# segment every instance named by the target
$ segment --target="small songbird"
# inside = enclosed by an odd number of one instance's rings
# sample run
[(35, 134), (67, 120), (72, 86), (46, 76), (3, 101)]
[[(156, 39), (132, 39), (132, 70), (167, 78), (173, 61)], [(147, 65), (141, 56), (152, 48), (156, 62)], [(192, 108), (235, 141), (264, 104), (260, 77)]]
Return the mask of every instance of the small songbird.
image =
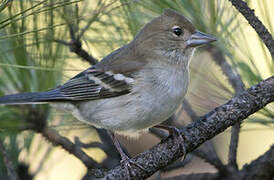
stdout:
[(133, 41), (111, 53), (95, 65), (80, 73), (61, 86), (51, 90), (43, 92), (25, 93), (4, 96), (0, 98), (0, 104), (30, 104), (49, 103), (66, 110), (71, 111), (76, 118), (82, 121), (98, 128), (103, 128), (110, 131), (118, 150), (120, 151), (123, 160), (126, 158), (121, 150), (113, 133), (121, 134), (132, 137), (136, 137), (140, 132), (148, 130), (148, 128), (155, 126), (168, 119), (178, 107), (182, 101), (187, 91), (189, 82), (189, 64), (195, 48), (200, 45), (207, 44), (216, 40), (216, 38), (198, 31), (188, 19), (174, 10), (166, 9), (163, 13), (144, 26), (136, 36)]

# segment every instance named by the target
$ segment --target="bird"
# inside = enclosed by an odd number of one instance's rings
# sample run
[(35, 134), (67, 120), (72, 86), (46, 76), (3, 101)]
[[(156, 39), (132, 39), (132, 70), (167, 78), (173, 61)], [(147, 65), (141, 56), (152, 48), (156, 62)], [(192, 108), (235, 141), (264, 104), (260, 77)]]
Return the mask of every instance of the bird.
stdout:
[(113, 140), (116, 147), (121, 154), (122, 160), (127, 158), (116, 138), (116, 134), (120, 134), (126, 136), (134, 138), (138, 137), (142, 132), (146, 132), (151, 127), (155, 127), (166, 128), (161, 123), (171, 117), (182, 102), (187, 92), (189, 81), (189, 64), (196, 47), (210, 43), (217, 40), (214, 36), (198, 31), (192, 23), (184, 16), (175, 10), (169, 9), (165, 9), (162, 14), (153, 19), (142, 28), (137, 34), (132, 41), (109, 54), (96, 64), (85, 70), (58, 87), (42, 92), (30, 92), (8, 95), (0, 97), (0, 104), (8, 105), (17, 104), (43, 104), (48, 103), (58, 108), (71, 112), (77, 119), (97, 128), (102, 128), (108, 130)]

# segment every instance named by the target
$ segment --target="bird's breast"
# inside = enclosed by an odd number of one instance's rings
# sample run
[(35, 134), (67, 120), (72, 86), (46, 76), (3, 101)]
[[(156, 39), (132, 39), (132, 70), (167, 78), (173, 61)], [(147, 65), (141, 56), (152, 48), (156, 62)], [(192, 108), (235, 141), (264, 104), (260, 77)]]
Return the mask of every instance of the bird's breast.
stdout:
[(188, 76), (188, 71), (166, 67), (165, 69), (150, 69), (150, 72), (143, 72), (144, 74), (140, 74), (137, 80), (138, 85), (135, 86), (135, 89), (133, 89), (133, 92), (137, 92), (142, 95), (141, 103), (142, 101), (143, 106), (149, 110), (148, 115), (146, 119), (150, 122), (150, 127), (159, 123), (165, 120), (171, 116), (178, 107), (182, 101), (187, 91), (189, 79)]
[(159, 99), (160, 97), (166, 100), (174, 101), (182, 99), (185, 95), (188, 87), (189, 79), (189, 75), (188, 70), (184, 69), (169, 67), (167, 66), (163, 69), (157, 69), (159, 68), (151, 69), (145, 69), (144, 72), (140, 72), (140, 73), (136, 79), (137, 79), (136, 84), (133, 89), (133, 91), (142, 91), (143, 93), (155, 98), (155, 99)]
[(135, 79), (133, 83), (131, 92), (128, 94), (112, 98), (83, 102), (78, 105), (82, 117), (90, 124), (100, 128), (105, 128), (117, 133), (123, 134), (129, 136), (135, 135), (139, 132), (162, 122), (171, 116), (180, 104), (187, 90), (188, 82), (188, 73), (185, 71), (174, 71), (174, 69), (165, 68), (164, 70), (156, 69), (146, 68), (140, 72), (133, 78)]

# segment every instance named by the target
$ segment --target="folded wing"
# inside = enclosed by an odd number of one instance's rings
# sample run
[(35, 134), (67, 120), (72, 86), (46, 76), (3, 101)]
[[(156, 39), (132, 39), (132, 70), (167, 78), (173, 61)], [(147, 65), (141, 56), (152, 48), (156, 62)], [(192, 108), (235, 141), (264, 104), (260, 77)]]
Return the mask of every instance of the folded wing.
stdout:
[(133, 79), (125, 76), (122, 74), (114, 74), (110, 72), (105, 72), (99, 69), (93, 67), (84, 71), (68, 81), (64, 85), (60, 86), (55, 89), (44, 92), (26, 93), (22, 93), (4, 96), (0, 98), (0, 104), (38, 104), (52, 102), (80, 101), (91, 100), (114, 97), (126, 94), (130, 92)]

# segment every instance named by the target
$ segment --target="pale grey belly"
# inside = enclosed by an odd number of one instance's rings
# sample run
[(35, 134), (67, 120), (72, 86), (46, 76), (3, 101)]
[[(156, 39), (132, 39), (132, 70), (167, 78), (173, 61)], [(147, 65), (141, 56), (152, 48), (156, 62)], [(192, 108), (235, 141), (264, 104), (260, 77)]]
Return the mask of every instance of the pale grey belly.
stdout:
[(134, 84), (132, 86), (131, 93), (113, 98), (81, 102), (75, 106), (78, 108), (70, 109), (76, 117), (78, 119), (86, 122), (96, 127), (111, 130), (117, 133), (124, 134), (130, 136), (136, 136), (141, 131), (146, 130), (151, 127), (162, 122), (171, 116), (180, 104), (187, 90), (188, 82), (188, 71), (175, 71), (174, 68), (158, 69), (154, 69), (148, 68), (136, 75)]
[(151, 94), (145, 93), (137, 94), (136, 92), (131, 94), (125, 95), (113, 98), (84, 102), (81, 103), (77, 106), (80, 111), (72, 113), (79, 119), (87, 122), (95, 127), (108, 129), (114, 131), (114, 132), (131, 136), (136, 136), (139, 132), (162, 122), (171, 116), (177, 108), (181, 101), (181, 98), (174, 99), (164, 93), (160, 93), (156, 96)]

